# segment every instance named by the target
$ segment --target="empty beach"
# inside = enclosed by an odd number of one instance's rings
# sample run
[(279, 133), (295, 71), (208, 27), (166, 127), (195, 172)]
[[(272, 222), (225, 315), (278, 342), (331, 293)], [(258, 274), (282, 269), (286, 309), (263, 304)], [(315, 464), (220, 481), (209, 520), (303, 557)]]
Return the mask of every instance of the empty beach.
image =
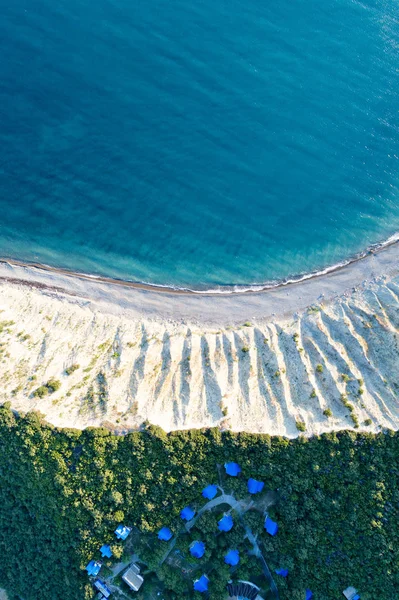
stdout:
[[(399, 309), (398, 245), (394, 244), (331, 273), (257, 293), (225, 294), (193, 294), (159, 290), (4, 262), (0, 265), (1, 352), (0, 372), (3, 402), (10, 400), (16, 411), (39, 410), (53, 425), (67, 427), (105, 426), (122, 432), (138, 428), (145, 420), (169, 430), (186, 428), (218, 427), (294, 437), (301, 431), (311, 434), (351, 427), (373, 430), (398, 427), (399, 351), (398, 341)], [(59, 389), (38, 395), (36, 390), (52, 380), (59, 382)]]

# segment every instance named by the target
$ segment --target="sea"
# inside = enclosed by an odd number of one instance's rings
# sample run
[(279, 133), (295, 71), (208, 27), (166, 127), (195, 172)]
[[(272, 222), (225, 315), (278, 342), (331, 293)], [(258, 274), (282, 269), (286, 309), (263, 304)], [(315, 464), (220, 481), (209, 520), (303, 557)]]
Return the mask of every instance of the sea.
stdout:
[(180, 288), (229, 291), (300, 277), (340, 264), (399, 233), (399, 16), (397, 0), (280, 0), (276, 2), (245, 0), (0, 0), (0, 257), (40, 263), (86, 273)]

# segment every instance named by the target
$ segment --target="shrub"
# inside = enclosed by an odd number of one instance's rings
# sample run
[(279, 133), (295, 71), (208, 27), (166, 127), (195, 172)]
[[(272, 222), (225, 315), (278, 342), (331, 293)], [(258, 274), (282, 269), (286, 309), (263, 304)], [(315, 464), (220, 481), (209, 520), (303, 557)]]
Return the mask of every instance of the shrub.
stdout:
[(35, 398), (36, 397), (42, 398), (45, 396), (49, 393), (49, 391), (46, 385), (42, 385), (35, 390), (33, 394)]
[(61, 382), (58, 380), (54, 379), (50, 379), (47, 383), (46, 386), (50, 394), (57, 391), (61, 386)]
[(242, 325), (245, 327), (252, 327), (252, 323), (248, 321), (247, 321)]
[(316, 367), (316, 372), (318, 373), (322, 373), (323, 371), (323, 366), (320, 364), (319, 363)]
[(310, 395), (311, 398), (316, 398), (317, 396), (316, 390), (314, 389), (313, 389)]
[(243, 348), (242, 346), (242, 352), (246, 353), (249, 352), (249, 348), (248, 346), (244, 346)]
[(364, 423), (365, 426), (371, 426), (372, 424), (372, 420), (369, 418), (365, 420)]
[(306, 430), (306, 426), (305, 422), (300, 421), (296, 421), (296, 427), (298, 431), (305, 432)]
[(80, 366), (79, 364), (74, 364), (69, 367), (65, 369), (65, 374), (69, 376), (70, 375), (81, 367)]
[(326, 408), (323, 412), (323, 415), (327, 417), (331, 417), (332, 416), (332, 412), (330, 408)]

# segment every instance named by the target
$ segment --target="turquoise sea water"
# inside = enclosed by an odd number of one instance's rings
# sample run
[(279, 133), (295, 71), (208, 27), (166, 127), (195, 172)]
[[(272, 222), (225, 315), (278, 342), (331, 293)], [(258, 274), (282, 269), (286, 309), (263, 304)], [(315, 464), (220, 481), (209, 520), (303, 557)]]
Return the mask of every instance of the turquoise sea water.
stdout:
[(320, 0), (265, 2), (257, 0), (23, 0), (0, 1), (0, 255), (83, 271), (166, 285), (210, 288), (222, 284), (246, 284), (274, 281), (330, 266), (399, 231), (398, 159), (399, 153), (399, 29), (397, 0)]

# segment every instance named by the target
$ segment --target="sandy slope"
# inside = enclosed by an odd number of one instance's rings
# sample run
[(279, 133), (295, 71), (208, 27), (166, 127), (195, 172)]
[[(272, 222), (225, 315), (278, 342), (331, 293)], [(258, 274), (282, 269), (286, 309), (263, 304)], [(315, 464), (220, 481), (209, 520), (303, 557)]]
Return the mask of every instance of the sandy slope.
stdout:
[[(11, 400), (13, 407), (20, 411), (39, 409), (51, 423), (61, 426), (82, 428), (89, 425), (111, 424), (124, 431), (138, 426), (146, 419), (168, 430), (193, 427), (214, 426), (292, 436), (297, 435), (296, 421), (304, 421), (308, 434), (353, 426), (356, 418), (363, 429), (376, 430), (381, 427), (399, 428), (399, 408), (397, 396), (399, 388), (399, 278), (392, 267), (391, 274), (349, 292), (348, 287), (308, 309), (288, 310), (284, 307), (285, 317), (253, 318), (249, 309), (250, 325), (228, 325), (229, 305), (220, 316), (220, 328), (212, 322), (188, 322), (154, 319), (136, 314), (126, 300), (112, 303), (110, 298), (94, 298), (86, 283), (72, 295), (59, 289), (40, 289), (21, 283), (27, 280), (71, 288), (68, 279), (41, 274), (34, 270), (3, 266), (0, 290), (0, 354), (1, 400)], [(32, 396), (32, 392), (52, 377), (62, 381), (60, 390), (41, 399)], [(220, 304), (220, 298), (205, 298), (201, 301), (214, 313)], [(320, 298), (321, 291), (330, 289), (321, 277), (312, 293)], [(187, 296), (177, 296), (174, 314), (179, 315), (179, 303), (186, 306)], [(77, 363), (80, 367), (68, 377), (64, 369)], [(233, 312), (237, 310), (237, 299), (229, 301)], [(241, 308), (242, 324), (246, 313), (244, 298)], [(356, 283), (352, 270), (346, 285)], [(327, 408), (333, 412), (331, 418), (322, 414)], [(352, 417), (345, 403), (353, 404)], [(155, 294), (161, 307), (163, 294)], [(22, 281), (10, 283), (4, 276)], [(372, 426), (363, 424), (371, 418)]]

